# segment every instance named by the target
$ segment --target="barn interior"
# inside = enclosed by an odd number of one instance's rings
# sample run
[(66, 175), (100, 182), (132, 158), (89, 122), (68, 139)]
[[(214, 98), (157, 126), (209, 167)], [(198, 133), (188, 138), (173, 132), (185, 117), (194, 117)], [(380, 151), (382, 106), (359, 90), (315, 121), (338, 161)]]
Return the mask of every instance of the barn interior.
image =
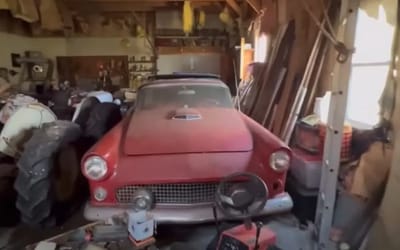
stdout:
[(400, 200), (395, 196), (400, 189), (400, 107), (397, 100), (400, 62), (399, 33), (400, 8), (397, 0), (59, 0), (0, 0), (0, 249), (30, 249), (45, 250), (68, 249), (239, 249), (300, 249), (400, 249), (399, 224)]

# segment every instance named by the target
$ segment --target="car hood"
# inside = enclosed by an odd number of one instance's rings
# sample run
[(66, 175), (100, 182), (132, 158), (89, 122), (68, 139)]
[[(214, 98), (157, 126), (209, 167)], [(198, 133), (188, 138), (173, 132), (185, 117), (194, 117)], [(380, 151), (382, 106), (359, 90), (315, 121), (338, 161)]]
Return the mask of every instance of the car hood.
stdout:
[(184, 108), (180, 109), (162, 108), (163, 109), (143, 110), (135, 112), (132, 116), (126, 129), (123, 144), (123, 153), (130, 155), (172, 154), (181, 153), (231, 152), (240, 151), (248, 151), (252, 150), (253, 144), (251, 135), (240, 115), (235, 109), (229, 108), (206, 108), (192, 109)]

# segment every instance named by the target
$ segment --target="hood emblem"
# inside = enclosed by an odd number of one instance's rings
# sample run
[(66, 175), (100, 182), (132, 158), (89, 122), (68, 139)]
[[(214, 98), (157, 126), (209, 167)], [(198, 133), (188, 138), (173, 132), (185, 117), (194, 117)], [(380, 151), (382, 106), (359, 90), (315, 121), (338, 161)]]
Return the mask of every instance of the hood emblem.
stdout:
[(171, 119), (174, 120), (185, 120), (189, 121), (194, 120), (198, 120), (202, 118), (202, 117), (198, 111), (196, 110), (185, 107), (184, 108), (176, 110), (173, 112), (172, 113)]

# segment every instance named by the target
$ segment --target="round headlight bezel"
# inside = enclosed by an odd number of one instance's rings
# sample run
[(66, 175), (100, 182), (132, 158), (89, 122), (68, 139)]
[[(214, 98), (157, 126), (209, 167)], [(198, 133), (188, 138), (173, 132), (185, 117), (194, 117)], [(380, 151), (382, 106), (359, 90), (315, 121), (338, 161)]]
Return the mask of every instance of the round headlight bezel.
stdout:
[[(95, 156), (90, 156), (84, 161), (83, 168), (83, 174), (89, 179), (95, 181), (100, 181), (106, 178), (108, 173), (108, 167), (107, 163), (102, 157), (93, 155)], [(94, 174), (94, 172), (96, 167), (101, 169), (96, 170), (100, 172), (96, 174)]]
[(269, 163), (270, 167), (275, 171), (280, 173), (283, 172), (287, 171), (289, 168), (291, 159), (291, 155), (286, 151), (283, 150), (279, 150), (274, 152), (270, 155)]

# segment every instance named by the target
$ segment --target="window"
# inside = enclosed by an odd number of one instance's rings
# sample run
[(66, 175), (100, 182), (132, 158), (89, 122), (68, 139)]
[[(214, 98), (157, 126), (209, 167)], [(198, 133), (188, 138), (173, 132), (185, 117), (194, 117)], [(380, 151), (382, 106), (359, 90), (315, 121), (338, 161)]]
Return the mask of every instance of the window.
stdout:
[(268, 45), (269, 45), (269, 38), (265, 33), (261, 33), (261, 34), (255, 37), (255, 41), (254, 45), (255, 49), (254, 58), (254, 62), (264, 63), (266, 61)]
[(355, 44), (356, 51), (352, 59), (352, 69), (349, 86), (348, 101), (346, 116), (347, 119), (354, 127), (366, 129), (376, 125), (379, 120), (379, 99), (385, 86), (391, 59), (391, 50), (394, 31), (394, 27), (386, 21), (386, 15), (382, 6), (380, 6), (378, 18), (368, 16), (366, 12), (362, 10), (359, 11), (357, 25), (356, 29)]

